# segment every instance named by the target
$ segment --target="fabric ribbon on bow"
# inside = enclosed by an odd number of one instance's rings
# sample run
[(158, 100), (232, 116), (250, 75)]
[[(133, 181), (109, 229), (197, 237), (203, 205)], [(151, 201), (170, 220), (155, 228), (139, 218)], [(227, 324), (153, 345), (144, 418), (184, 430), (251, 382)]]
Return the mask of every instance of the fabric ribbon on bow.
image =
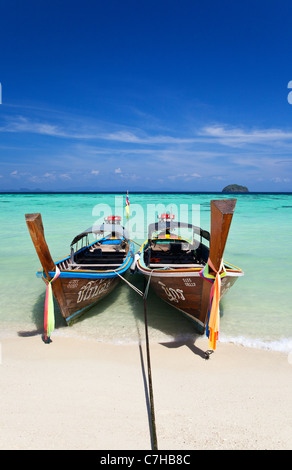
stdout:
[(125, 207), (127, 214), (127, 220), (129, 217), (129, 207), (130, 205), (128, 192), (127, 190), (126, 202), (126, 206)]
[(46, 295), (45, 299), (44, 320), (45, 338), (45, 342), (49, 342), (51, 334), (53, 331), (55, 327), (54, 306), (52, 290), (52, 283), (59, 277), (60, 273), (60, 269), (56, 266), (56, 271), (54, 277), (49, 281), (43, 276), (44, 281), (47, 283)]
[[(222, 260), (220, 267), (218, 271), (215, 269), (213, 264), (209, 258), (208, 262), (205, 266), (200, 273), (201, 277), (212, 283), (212, 286), (210, 294), (210, 304), (207, 323), (206, 330), (206, 335), (209, 339), (209, 348), (215, 351), (216, 347), (216, 343), (219, 337), (220, 319), (220, 312), (219, 307), (221, 291), (221, 278), (226, 276), (226, 272)], [(215, 274), (210, 274), (209, 268), (211, 268)]]

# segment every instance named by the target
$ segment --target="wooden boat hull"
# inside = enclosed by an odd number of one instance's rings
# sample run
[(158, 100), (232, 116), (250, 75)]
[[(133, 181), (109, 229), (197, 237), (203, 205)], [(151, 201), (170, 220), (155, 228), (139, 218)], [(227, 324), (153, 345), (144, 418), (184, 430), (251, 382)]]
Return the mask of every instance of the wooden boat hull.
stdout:
[[(165, 270), (162, 272), (156, 271), (152, 271), (145, 269), (138, 263), (138, 271), (145, 276), (147, 282), (150, 277), (150, 285), (154, 292), (164, 301), (176, 309), (182, 312), (194, 322), (196, 328), (199, 333), (204, 333), (206, 325), (209, 308), (209, 303), (211, 284), (200, 276), (198, 271), (193, 272), (189, 271), (174, 272), (173, 270)], [(239, 271), (227, 273), (222, 280), (221, 287), (221, 300), (226, 293), (243, 273)]]
[[(58, 296), (56, 299), (63, 317), (67, 324), (71, 324), (87, 311), (112, 292), (120, 282), (120, 278), (116, 277), (111, 278), (88, 279), (72, 278), (61, 278), (60, 281), (61, 286), (65, 299), (65, 304), (58, 301)], [(42, 276), (42, 273), (38, 273), (38, 276)]]
[[(164, 228), (160, 222), (149, 225), (148, 238), (139, 252), (140, 257), (137, 263), (137, 271), (144, 275), (157, 295), (166, 302), (184, 313), (195, 322), (197, 330), (202, 334), (206, 329), (211, 302), (211, 289), (216, 276), (220, 275), (221, 281), (220, 300), (243, 273), (240, 269), (223, 262), (223, 255), (236, 202), (237, 201), (233, 199), (211, 201), (211, 234), (198, 227), (191, 226), (193, 230), (193, 242), (191, 243), (175, 234), (171, 234), (171, 231), (187, 225), (179, 222), (175, 223), (167, 219)], [(194, 235), (200, 234), (200, 241), (196, 247)], [(203, 238), (209, 241), (209, 248), (202, 243)], [(218, 313), (219, 305), (216, 301), (216, 309)], [(207, 266), (208, 273), (204, 274)], [(158, 235), (153, 236), (154, 232)]]
[[(133, 256), (132, 252), (133, 246), (131, 245), (126, 262), (123, 265), (121, 269), (115, 271), (111, 271), (100, 273), (85, 271), (79, 271), (79, 273), (66, 271), (61, 271), (57, 280), (59, 284), (58, 289), (62, 291), (63, 295), (62, 297), (54, 292), (54, 282), (52, 285), (53, 291), (63, 317), (67, 324), (71, 324), (88, 310), (112, 292), (121, 280), (117, 272), (121, 275), (128, 270), (133, 260)], [(36, 274), (42, 278), (44, 273), (40, 272)], [(53, 270), (49, 275), (52, 278), (54, 274)], [(61, 262), (56, 262), (56, 266), (60, 265)]]
[[(52, 290), (55, 298), (59, 306), (61, 313), (68, 325), (79, 317), (95, 304), (112, 292), (119, 283), (122, 276), (130, 267), (134, 257), (134, 246), (132, 242), (124, 238), (120, 239), (116, 236), (109, 238), (103, 238), (85, 247), (95, 249), (94, 245), (98, 245), (97, 251), (101, 251), (101, 247), (105, 247), (108, 245), (117, 245), (122, 240), (124, 247), (120, 252), (126, 254), (121, 256), (124, 258), (116, 264), (112, 264), (108, 261), (104, 264), (90, 264), (90, 255), (88, 258), (88, 264), (79, 264), (75, 262), (72, 265), (72, 259), (70, 255), (54, 263), (45, 240), (41, 214), (26, 214), (26, 221), (37, 253), (43, 268), (37, 275), (45, 280), (52, 280)], [(74, 254), (76, 258), (82, 256), (82, 248)], [(112, 249), (114, 256), (119, 257), (119, 250)], [(59, 273), (58, 277), (53, 281), (58, 267)]]

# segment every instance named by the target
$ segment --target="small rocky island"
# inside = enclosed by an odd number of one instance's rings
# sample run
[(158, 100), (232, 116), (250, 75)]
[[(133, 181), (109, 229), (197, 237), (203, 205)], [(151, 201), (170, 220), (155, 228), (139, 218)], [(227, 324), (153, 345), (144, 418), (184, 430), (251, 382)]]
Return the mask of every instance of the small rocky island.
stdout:
[(231, 184), (223, 188), (222, 192), (225, 193), (239, 193), (237, 192), (244, 193), (249, 192), (248, 188), (245, 186), (243, 186), (235, 184)]

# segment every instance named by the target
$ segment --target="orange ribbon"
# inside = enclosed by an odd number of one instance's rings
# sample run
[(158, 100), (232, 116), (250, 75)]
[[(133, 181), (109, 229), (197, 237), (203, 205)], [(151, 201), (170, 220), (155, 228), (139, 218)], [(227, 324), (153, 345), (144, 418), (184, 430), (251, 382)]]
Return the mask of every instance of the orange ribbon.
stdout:
[(224, 272), (220, 274), (223, 268), (223, 261), (222, 261), (218, 271), (214, 267), (212, 262), (209, 258), (207, 264), (216, 274), (211, 276), (208, 272), (208, 279), (212, 278), (213, 282), (210, 295), (210, 309), (207, 328), (207, 332), (209, 339), (209, 349), (215, 350), (217, 341), (219, 336), (220, 320), (220, 311), (219, 307), (221, 292), (221, 277), (227, 274)]

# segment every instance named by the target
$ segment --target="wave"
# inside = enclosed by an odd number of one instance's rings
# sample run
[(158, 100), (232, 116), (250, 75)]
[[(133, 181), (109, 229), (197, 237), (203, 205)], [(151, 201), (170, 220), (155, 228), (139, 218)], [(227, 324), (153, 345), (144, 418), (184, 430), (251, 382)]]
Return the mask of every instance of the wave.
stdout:
[(220, 338), (220, 342), (225, 343), (231, 343), (242, 346), (250, 348), (267, 350), (290, 354), (292, 351), (292, 338), (283, 338), (272, 340), (264, 340), (260, 338), (250, 338), (243, 336), (234, 336), (236, 337), (229, 336), (225, 336), (221, 335)]
[[(94, 330), (66, 328), (56, 328), (51, 336), (94, 341), (111, 344), (136, 344), (138, 341), (143, 343), (145, 341), (144, 326), (141, 322), (141, 325), (136, 324), (134, 328), (129, 326), (122, 331), (120, 330), (113, 332), (111, 328), (108, 329), (104, 328), (100, 331)], [(271, 340), (255, 337), (254, 338), (241, 335), (226, 335), (221, 333), (219, 337), (218, 347), (222, 343), (229, 343), (248, 348), (259, 349), (278, 352), (288, 354), (292, 357), (292, 337), (283, 337)], [(176, 334), (161, 333), (161, 331), (150, 328), (149, 337), (151, 343), (176, 343), (180, 342), (185, 343), (196, 343), (196, 339), (202, 336), (190, 331), (182, 331)], [(5, 338), (26, 337), (42, 335), (42, 329), (28, 328), (28, 325), (17, 325), (3, 324), (0, 333), (0, 341)]]

